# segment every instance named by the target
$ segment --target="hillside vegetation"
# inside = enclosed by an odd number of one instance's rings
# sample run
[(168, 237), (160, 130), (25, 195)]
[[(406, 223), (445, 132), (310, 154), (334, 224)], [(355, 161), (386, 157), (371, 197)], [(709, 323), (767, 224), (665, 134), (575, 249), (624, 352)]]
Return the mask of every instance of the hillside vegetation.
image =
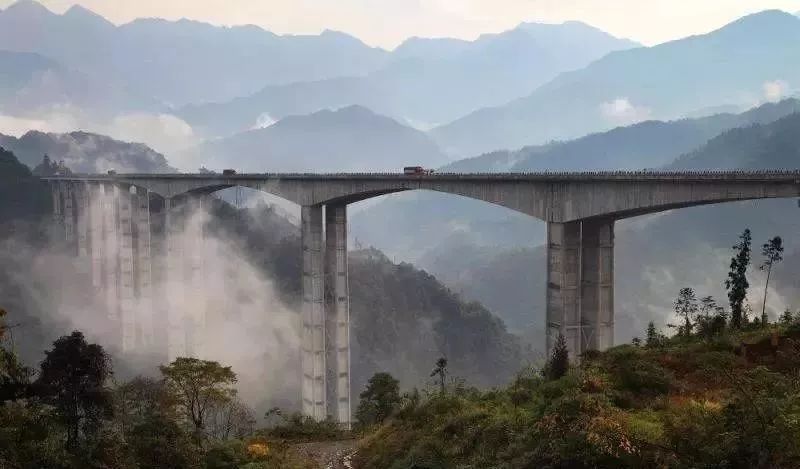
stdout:
[(584, 356), (581, 364), (555, 380), (530, 370), (520, 373), (511, 386), (484, 392), (457, 383), (425, 395), (407, 394), (398, 404), (394, 415), (364, 438), (356, 456), (356, 467), (361, 469), (450, 468), (593, 468), (606, 467), (659, 468), (795, 468), (800, 462), (800, 381), (796, 378), (800, 365), (800, 326), (789, 318), (784, 324), (710, 337), (681, 335), (668, 339), (653, 331), (647, 340)]

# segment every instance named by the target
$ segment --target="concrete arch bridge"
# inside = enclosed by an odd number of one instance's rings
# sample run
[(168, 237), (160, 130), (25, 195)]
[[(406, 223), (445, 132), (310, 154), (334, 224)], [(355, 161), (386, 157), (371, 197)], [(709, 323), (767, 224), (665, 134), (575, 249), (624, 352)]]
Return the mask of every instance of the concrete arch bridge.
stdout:
[[(614, 343), (614, 222), (623, 218), (693, 206), (743, 200), (800, 197), (800, 171), (640, 172), (582, 172), (403, 175), (394, 173), (376, 174), (132, 174), (59, 176), (44, 178), (52, 184), (55, 220), (79, 256), (91, 257), (96, 286), (105, 285), (112, 309), (122, 325), (123, 349), (148, 344), (148, 334), (130, 332), (143, 329), (132, 308), (133, 300), (157, 296), (158, 278), (178, 274), (150, 254), (160, 249), (169, 258), (181, 249), (169, 240), (176, 229), (171, 215), (176, 199), (193, 199), (225, 188), (241, 186), (266, 192), (300, 205), (303, 258), (303, 299), (302, 392), (303, 412), (320, 420), (329, 415), (348, 425), (352, 414), (350, 399), (349, 296), (347, 273), (347, 204), (395, 192), (424, 189), (463, 196), (495, 204), (533, 216), (547, 223), (547, 332), (548, 350), (557, 334), (563, 334), (573, 355), (588, 349), (605, 349)], [(191, 343), (177, 333), (168, 337), (170, 357), (191, 353)], [(119, 240), (110, 265), (107, 252), (101, 260), (99, 252), (112, 238)], [(163, 199), (163, 204), (149, 201)]]

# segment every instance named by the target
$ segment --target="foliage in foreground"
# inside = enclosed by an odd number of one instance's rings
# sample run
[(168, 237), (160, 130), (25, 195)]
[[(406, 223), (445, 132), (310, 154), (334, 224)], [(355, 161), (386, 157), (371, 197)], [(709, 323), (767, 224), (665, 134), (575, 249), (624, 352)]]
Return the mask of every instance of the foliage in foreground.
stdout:
[(520, 374), (510, 387), (486, 392), (463, 388), (434, 393), (423, 399), (405, 399), (385, 424), (365, 437), (357, 454), (357, 467), (362, 469), (449, 468), (594, 468), (601, 467), (708, 468), (800, 468), (800, 349), (790, 326), (774, 347), (770, 330), (748, 334), (751, 352), (741, 353), (738, 336), (722, 336), (709, 341), (701, 336), (651, 337), (652, 346), (625, 345), (583, 357), (582, 363), (558, 379), (549, 379), (531, 371)]
[(79, 331), (56, 340), (36, 373), (20, 364), (14, 353), (4, 346), (5, 312), (0, 309), (0, 469), (69, 469), (76, 468), (141, 469), (188, 469), (193, 468), (224, 469), (302, 469), (316, 467), (293, 451), (290, 443), (302, 432), (316, 440), (319, 424), (310, 427), (304, 419), (292, 414), (272, 430), (255, 430), (252, 412), (237, 398), (233, 386), (237, 377), (232, 370), (215, 362), (181, 357), (161, 369), (162, 379), (139, 377), (125, 383), (114, 385), (111, 361), (101, 346), (89, 343)]

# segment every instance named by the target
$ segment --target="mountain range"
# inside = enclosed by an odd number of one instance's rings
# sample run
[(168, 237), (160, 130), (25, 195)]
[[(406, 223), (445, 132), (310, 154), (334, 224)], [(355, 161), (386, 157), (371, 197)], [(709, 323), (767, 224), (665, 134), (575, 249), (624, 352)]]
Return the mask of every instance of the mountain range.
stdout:
[(800, 41), (800, 18), (781, 11), (766, 11), (742, 18), (716, 31), (654, 46), (613, 52), (582, 69), (564, 73), (527, 96), (500, 106), (481, 109), (453, 122), (433, 129), (432, 133), (444, 150), (455, 155), (467, 156), (500, 149), (509, 149), (571, 138), (647, 119), (674, 119), (704, 108), (722, 105), (750, 106), (765, 100), (778, 98), (794, 84), (800, 83), (800, 49), (794, 46)]
[(119, 26), (80, 6), (74, 6), (60, 16), (31, 0), (21, 0), (0, 12), (0, 49), (37, 53), (102, 80), (125, 83), (141, 95), (149, 96), (165, 105), (178, 105), (194, 102), (223, 100), (253, 93), (267, 84), (279, 84), (305, 80), (316, 80), (345, 75), (360, 75), (376, 69), (386, 61), (386, 51), (369, 47), (349, 35), (331, 31), (314, 36), (279, 36), (254, 26), (222, 27), (186, 20), (139, 19)]
[(637, 47), (637, 43), (617, 38), (583, 23), (569, 22), (559, 25), (524, 23), (512, 30), (497, 34), (486, 34), (473, 41), (411, 38), (387, 55), (387, 65), (364, 76), (346, 76), (316, 81), (305, 81), (277, 86), (269, 86), (250, 96), (240, 97), (228, 102), (187, 106), (176, 113), (203, 134), (214, 136), (225, 135), (254, 126), (260, 120), (271, 119), (357, 104), (424, 129), (438, 123), (450, 121), (481, 107), (503, 103), (519, 96), (525, 95), (562, 72), (580, 68), (612, 51)]

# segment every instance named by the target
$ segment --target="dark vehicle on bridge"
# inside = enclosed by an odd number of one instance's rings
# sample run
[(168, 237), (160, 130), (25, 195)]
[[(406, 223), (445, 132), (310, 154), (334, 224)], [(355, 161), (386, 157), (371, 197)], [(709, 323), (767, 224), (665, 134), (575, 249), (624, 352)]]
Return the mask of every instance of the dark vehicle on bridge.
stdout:
[(224, 177), (225, 176), (232, 176), (237, 174), (236, 170), (232, 169), (224, 169), (222, 173)]
[(420, 166), (408, 166), (403, 169), (405, 175), (429, 175), (433, 174), (434, 170), (432, 169), (426, 169)]

